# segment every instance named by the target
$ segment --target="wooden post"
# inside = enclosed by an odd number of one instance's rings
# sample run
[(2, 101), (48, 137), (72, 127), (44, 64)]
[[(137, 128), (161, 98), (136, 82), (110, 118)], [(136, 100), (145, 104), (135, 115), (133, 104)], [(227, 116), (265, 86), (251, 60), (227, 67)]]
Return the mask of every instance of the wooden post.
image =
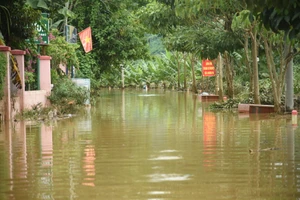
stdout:
[(121, 63), (120, 67), (121, 65), (121, 71), (122, 85), (122, 89), (125, 89), (125, 83), (124, 78), (125, 80), (124, 71), (124, 67)]
[(223, 72), (222, 67), (223, 69), (223, 62), (221, 53), (219, 53), (218, 60), (218, 75), (219, 89), (218, 93), (219, 97), (219, 100), (223, 101)]

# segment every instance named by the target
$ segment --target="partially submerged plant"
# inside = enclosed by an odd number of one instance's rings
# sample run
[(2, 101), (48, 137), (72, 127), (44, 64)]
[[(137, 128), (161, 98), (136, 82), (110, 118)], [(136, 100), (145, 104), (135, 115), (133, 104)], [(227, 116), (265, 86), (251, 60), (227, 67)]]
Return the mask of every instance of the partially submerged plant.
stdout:
[(88, 98), (88, 91), (86, 88), (77, 86), (74, 82), (67, 78), (62, 78), (59, 84), (54, 85), (53, 89), (50, 96), (48, 98), (50, 101), (52, 106), (56, 107), (59, 114), (72, 114), (76, 112), (80, 107), (84, 106)]
[(24, 120), (22, 119), (31, 120), (45, 120), (50, 118), (49, 116), (49, 112), (50, 112), (54, 109), (51, 107), (43, 107), (42, 103), (40, 102), (31, 106), (31, 109), (27, 109), (23, 111), (23, 112), (16, 115), (15, 119), (18, 120)]
[(230, 110), (237, 108), (238, 108), (238, 104), (241, 102), (237, 99), (229, 99), (225, 102), (215, 102), (209, 106), (210, 109), (217, 110), (219, 109)]

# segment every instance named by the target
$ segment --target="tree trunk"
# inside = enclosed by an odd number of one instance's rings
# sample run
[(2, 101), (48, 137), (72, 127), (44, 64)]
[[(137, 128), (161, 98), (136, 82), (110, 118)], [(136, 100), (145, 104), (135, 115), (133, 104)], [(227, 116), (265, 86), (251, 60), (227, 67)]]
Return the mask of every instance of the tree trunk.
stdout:
[(122, 85), (122, 89), (125, 89), (125, 81), (124, 78), (125, 80), (124, 72), (124, 68), (122, 64), (121, 67), (121, 71)]
[(177, 86), (179, 90), (180, 88), (180, 63), (179, 56), (179, 52), (176, 52), (176, 54), (178, 69), (177, 68), (178, 72), (178, 81)]
[(218, 63), (217, 61), (218, 65), (217, 67), (218, 73), (217, 72), (218, 79), (217, 77), (218, 81), (218, 88), (219, 86), (218, 90), (219, 100), (222, 101), (223, 101), (223, 61), (221, 53), (219, 53), (218, 58)]
[(233, 79), (233, 72), (231, 60), (230, 56), (227, 51), (225, 51), (224, 56), (225, 60), (226, 72), (226, 78), (228, 93), (228, 98), (231, 98), (231, 100), (234, 96)]
[(273, 92), (274, 104), (274, 108), (275, 112), (281, 112), (281, 100), (283, 88), (283, 84), (285, 79), (286, 67), (285, 57), (283, 54), (283, 50), (282, 45), (277, 45), (277, 50), (278, 48), (282, 49), (280, 58), (280, 66), (276, 68), (275, 61), (274, 62), (272, 43), (270, 42), (269, 44), (268, 40), (268, 36), (263, 36), (264, 46), (267, 62), (267, 66), (269, 71), (269, 75), (271, 80)]
[(253, 93), (253, 75), (252, 70), (249, 59), (249, 42), (248, 38), (249, 40), (249, 35), (247, 34), (245, 35), (244, 44), (245, 60), (245, 66), (247, 67), (249, 76), (249, 85), (250, 83), (249, 93)]
[(198, 93), (196, 85), (195, 68), (194, 70), (194, 57), (192, 53), (191, 55), (191, 61), (192, 75), (192, 92), (196, 93), (197, 94)]
[(252, 47), (252, 58), (253, 76), (253, 80), (254, 98), (254, 102), (255, 104), (259, 104), (261, 103), (260, 99), (259, 86), (258, 69), (258, 55), (257, 38), (257, 31), (254, 29), (253, 28), (251, 33)]
[(187, 88), (187, 83), (186, 76), (187, 72), (186, 74), (187, 69), (186, 62), (186, 55), (185, 52), (183, 57), (185, 58), (183, 58), (184, 62), (184, 88), (182, 89), (186, 90)]

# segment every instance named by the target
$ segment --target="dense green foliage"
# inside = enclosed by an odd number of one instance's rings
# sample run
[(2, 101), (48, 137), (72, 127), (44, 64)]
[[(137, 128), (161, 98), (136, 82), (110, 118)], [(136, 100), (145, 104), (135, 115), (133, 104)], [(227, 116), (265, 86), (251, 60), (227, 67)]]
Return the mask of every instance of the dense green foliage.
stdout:
[(50, 41), (51, 45), (47, 48), (46, 54), (50, 56), (51, 56), (51, 65), (53, 69), (59, 69), (59, 65), (64, 65), (70, 68), (71, 66), (78, 67), (79, 63), (76, 53), (76, 49), (80, 46), (76, 44), (71, 44), (66, 42), (65, 37), (59, 36), (58, 31), (56, 30), (52, 30), (51, 35), (52, 36)]
[(35, 90), (38, 88), (37, 83), (37, 74), (38, 56), (38, 47), (34, 45), (28, 45), (25, 50), (26, 50), (25, 61), (25, 90)]
[(283, 31), (287, 33), (290, 39), (296, 39), (300, 32), (300, 1), (294, 1), (272, 0), (273, 1), (267, 0), (262, 1), (260, 0), (245, 0), (248, 6), (253, 12), (253, 14), (259, 16), (263, 23), (266, 28), (278, 33), (281, 31)]
[(1, 18), (0, 23), (0, 30), (4, 38), (6, 45), (10, 46), (13, 48), (24, 48), (26, 45), (26, 39), (30, 39), (36, 37), (36, 30), (35, 23), (39, 21), (41, 11), (36, 10), (26, 4), (26, 0), (17, 0), (9, 1), (1, 0), (0, 5), (2, 8), (0, 11)]
[(130, 60), (138, 59), (142, 58), (148, 54), (146, 42), (144, 35), (145, 30), (141, 25), (138, 19), (130, 9), (132, 9), (131, 4), (126, 4), (126, 1), (108, 1), (86, 0), (81, 0), (81, 3), (72, 11), (78, 14), (73, 23), (79, 30), (82, 30), (88, 26), (91, 26), (93, 38), (93, 56), (98, 66), (97, 68), (93, 68), (93, 72), (97, 78), (100, 78), (100, 74), (104, 71), (116, 66), (118, 69), (121, 63), (122, 65), (125, 61)]

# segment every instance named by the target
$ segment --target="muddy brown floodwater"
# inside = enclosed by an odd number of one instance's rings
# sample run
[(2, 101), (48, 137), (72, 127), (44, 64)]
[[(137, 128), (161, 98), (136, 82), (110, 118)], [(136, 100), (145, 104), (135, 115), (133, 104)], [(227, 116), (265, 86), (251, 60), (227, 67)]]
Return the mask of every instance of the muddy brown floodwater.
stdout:
[(103, 90), (96, 106), (87, 109), (76, 117), (39, 125), (17, 122), (10, 126), (2, 124), (0, 135), (0, 200), (34, 200), (38, 199), (63, 200), (69, 199), (90, 200), (116, 200), (120, 199), (137, 200), (171, 200), (226, 199), (249, 200), (300, 199), (300, 139), (299, 127), (291, 125), (291, 117), (283, 116), (238, 114), (234, 112), (213, 112), (209, 110), (207, 102), (201, 102), (199, 97), (190, 93), (173, 91), (151, 90), (147, 91), (137, 90)]

